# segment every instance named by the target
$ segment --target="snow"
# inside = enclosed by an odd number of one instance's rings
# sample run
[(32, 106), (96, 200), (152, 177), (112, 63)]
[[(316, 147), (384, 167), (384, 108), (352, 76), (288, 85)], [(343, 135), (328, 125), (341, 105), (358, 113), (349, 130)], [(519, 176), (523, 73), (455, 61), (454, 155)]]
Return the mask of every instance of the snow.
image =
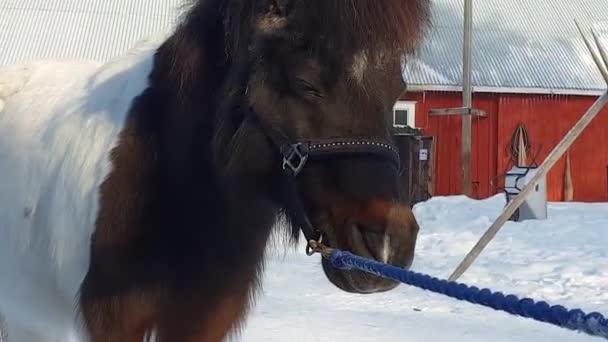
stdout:
[[(241, 333), (233, 340), (244, 341), (434, 341), (538, 341), (564, 342), (601, 340), (594, 337), (475, 305), (403, 285), (388, 293), (369, 295), (347, 294), (330, 285), (321, 271), (319, 256), (307, 257), (303, 252), (304, 245), (284, 251), (278, 242), (270, 249), (262, 291), (258, 296), (257, 303)], [(458, 280), (469, 285), (515, 294), (521, 298), (527, 297), (589, 312), (608, 314), (608, 250), (608, 203), (549, 203), (549, 219), (540, 221), (508, 222), (468, 271)], [(436, 197), (415, 207), (414, 212), (421, 226), (416, 258), (412, 270), (446, 279), (478, 239), (500, 213), (505, 203), (503, 194), (485, 200), (473, 200), (462, 196)]]

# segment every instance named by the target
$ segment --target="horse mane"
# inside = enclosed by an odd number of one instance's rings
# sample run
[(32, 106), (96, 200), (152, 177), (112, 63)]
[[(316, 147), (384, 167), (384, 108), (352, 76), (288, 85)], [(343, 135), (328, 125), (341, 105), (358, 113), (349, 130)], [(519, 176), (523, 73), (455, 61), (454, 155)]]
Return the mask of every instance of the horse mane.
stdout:
[[(417, 48), (430, 23), (430, 11), (429, 0), (383, 0), (379, 1), (361, 0), (342, 0), (338, 1), (318, 0), (271, 0), (278, 6), (290, 6), (295, 10), (289, 13), (289, 19), (296, 18), (296, 24), (305, 31), (317, 33), (322, 38), (309, 42), (311, 52), (330, 48), (346, 53), (366, 50), (409, 54)], [(197, 73), (201, 55), (193, 52), (200, 51), (221, 28), (224, 39), (224, 45), (217, 48), (215, 56), (225, 63), (230, 62), (231, 58), (238, 55), (239, 49), (247, 49), (255, 17), (264, 5), (268, 6), (269, 0), (189, 0), (184, 6), (187, 10), (180, 23), (173, 38), (167, 42), (167, 49), (176, 53), (172, 58), (172, 73), (176, 81), (181, 85), (188, 84)], [(297, 3), (306, 3), (302, 7)]]
[(374, 51), (391, 50), (404, 53), (411, 52), (418, 44), (420, 39), (423, 35), (429, 19), (427, 0), (384, 0), (380, 1), (358, 0), (330, 1), (322, 0), (308, 0), (309, 5), (306, 9), (308, 16), (320, 18), (317, 23), (319, 32), (329, 32), (333, 35), (340, 36), (335, 40), (349, 43), (348, 50), (357, 50), (366, 49)]

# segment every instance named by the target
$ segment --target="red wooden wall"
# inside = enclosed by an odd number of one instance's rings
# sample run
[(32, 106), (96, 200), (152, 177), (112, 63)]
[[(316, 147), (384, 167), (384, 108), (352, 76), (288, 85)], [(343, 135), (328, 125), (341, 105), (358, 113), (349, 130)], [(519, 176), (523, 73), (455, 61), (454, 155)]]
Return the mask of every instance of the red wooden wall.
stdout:
[[(472, 126), (472, 153), (471, 157), (472, 183), (472, 197), (483, 198), (496, 194), (496, 188), (490, 183), (496, 178), (499, 186), (503, 184), (504, 177), (499, 177), (510, 168), (507, 147), (510, 139), (518, 123), (523, 123), (528, 130), (533, 156), (541, 148), (537, 161), (539, 165), (561, 139), (597, 98), (587, 96), (533, 95), (478, 93), (473, 95), (473, 107), (486, 111), (486, 118), (473, 117)], [(435, 136), (435, 195), (448, 195), (459, 194), (461, 190), (460, 170), (461, 128), (461, 118), (457, 116), (428, 116), (429, 109), (456, 107), (462, 106), (461, 94), (456, 92), (410, 92), (403, 99), (417, 101), (416, 112), (416, 125), (427, 135)], [(577, 140), (570, 150), (571, 168), (575, 201), (595, 202), (608, 201), (608, 109), (604, 109)], [(565, 170), (565, 158), (562, 158), (548, 174), (548, 193), (550, 201), (559, 201), (563, 199), (563, 178)]]
[[(534, 152), (542, 143), (542, 149), (538, 162), (540, 164), (565, 135), (595, 101), (597, 97), (548, 95), (538, 96), (526, 96), (504, 95), (499, 98), (499, 147), (506, 143), (519, 121), (526, 125), (532, 142)], [(571, 168), (575, 201), (596, 202), (608, 200), (608, 108), (605, 108), (579, 137), (570, 149)], [(550, 200), (562, 200), (565, 168), (565, 158), (561, 158), (548, 175), (548, 193)], [(505, 166), (507, 159), (506, 154), (500, 154), (498, 161), (499, 168)]]

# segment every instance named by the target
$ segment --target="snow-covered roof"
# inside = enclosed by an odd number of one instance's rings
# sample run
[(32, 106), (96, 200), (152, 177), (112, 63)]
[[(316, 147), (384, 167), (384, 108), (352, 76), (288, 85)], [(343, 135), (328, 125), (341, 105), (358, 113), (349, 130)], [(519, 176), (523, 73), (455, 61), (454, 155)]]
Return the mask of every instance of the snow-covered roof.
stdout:
[[(608, 0), (484, 0), (473, 2), (474, 23), (473, 46), (473, 85), (476, 91), (584, 93), (595, 93), (607, 88), (576, 27), (574, 20), (578, 20), (587, 33), (594, 26), (608, 49)], [(404, 78), (414, 88), (446, 90), (461, 90), (462, 80), (463, 0), (433, 0), (433, 25), (419, 54), (408, 62)]]
[(127, 50), (140, 40), (164, 31), (172, 26), (183, 10), (184, 0), (0, 0), (0, 65), (5, 64), (25, 62), (40, 59), (91, 59), (101, 61), (106, 61)]

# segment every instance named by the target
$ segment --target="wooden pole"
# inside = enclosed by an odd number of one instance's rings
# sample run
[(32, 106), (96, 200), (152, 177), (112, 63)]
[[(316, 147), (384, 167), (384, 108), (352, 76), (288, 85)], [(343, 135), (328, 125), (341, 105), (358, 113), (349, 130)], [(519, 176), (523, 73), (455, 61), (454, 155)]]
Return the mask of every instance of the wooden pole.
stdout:
[(566, 155), (566, 162), (564, 178), (563, 184), (564, 190), (563, 188), (564, 194), (563, 193), (564, 198), (564, 202), (569, 202), (573, 201), (574, 197), (574, 191), (571, 172), (571, 167), (570, 154), (569, 149)]
[(518, 151), (519, 149), (518, 158), (518, 167), (526, 167), (527, 165), (527, 158), (526, 147), (524, 142), (523, 131), (523, 127), (519, 128), (521, 129), (518, 129), (520, 133), (519, 135), (518, 144)]
[(8, 334), (6, 330), (6, 325), (5, 320), (3, 316), (2, 312), (0, 312), (0, 342), (7, 342)]
[(571, 129), (545, 160), (538, 169), (537, 172), (521, 191), (504, 209), (502, 213), (489, 228), (456, 269), (449, 278), (450, 281), (455, 281), (469, 268), (482, 251), (519, 207), (522, 205), (526, 198), (532, 191), (540, 179), (546, 175), (551, 168), (563, 155), (577, 138), (608, 102), (608, 91), (602, 95)]
[(597, 34), (593, 29), (591, 33), (598, 48), (599, 54), (601, 61), (595, 60), (597, 67), (601, 68), (602, 64), (604, 67), (603, 71), (604, 71), (603, 75), (604, 79), (607, 83), (608, 85), (608, 52), (601, 43), (599, 38)]
[[(608, 70), (606, 69), (608, 61), (605, 51), (602, 47), (596, 34), (593, 34), (594, 39), (598, 47), (600, 54), (596, 53), (592, 46), (590, 41), (586, 37), (578, 21), (575, 19), (575, 23), (582, 37), (584, 42), (590, 53), (596, 65), (604, 79), (608, 84)], [(605, 57), (605, 64), (602, 60), (603, 57)]]
[(472, 107), (472, 88), (471, 90), (472, 57), (472, 0), (464, 0), (464, 28), (463, 51), (463, 107), (469, 110), (468, 113), (462, 116), (462, 151), (461, 158), (462, 168), (461, 172), (462, 192), (465, 195), (470, 196), (471, 190), (471, 129), (472, 115), (470, 111)]

